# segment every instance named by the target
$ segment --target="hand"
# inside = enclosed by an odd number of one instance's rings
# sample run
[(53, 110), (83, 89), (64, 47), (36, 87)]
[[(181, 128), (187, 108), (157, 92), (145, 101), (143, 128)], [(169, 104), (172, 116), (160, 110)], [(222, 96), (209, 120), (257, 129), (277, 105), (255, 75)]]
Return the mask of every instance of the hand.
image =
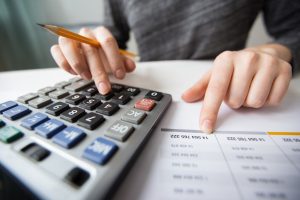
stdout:
[(255, 108), (259, 108), (265, 105), (274, 106), (278, 105), (283, 98), (288, 88), (292, 73), (291, 72), (291, 66), (288, 62), (281, 58), (272, 51), (257, 49), (253, 48), (239, 51), (226, 51), (217, 56), (213, 64), (213, 68), (209, 71), (193, 86), (186, 91), (181, 97), (187, 102), (192, 102), (200, 100), (204, 97), (204, 100), (200, 118), (200, 124), (201, 128), (204, 132), (211, 133), (215, 125), (219, 109), (223, 99), (231, 108), (236, 109), (242, 106)]
[(125, 72), (132, 72), (135, 68), (135, 63), (129, 58), (124, 56), (119, 53), (119, 48), (117, 42), (110, 32), (106, 28), (102, 27), (98, 27), (97, 29), (91, 30), (87, 28), (82, 28), (79, 33), (84, 36), (98, 40), (101, 46), (102, 47), (97, 48), (87, 44), (80, 43), (76, 41), (63, 37), (59, 37), (58, 44), (51, 47), (51, 53), (58, 66), (68, 72), (74, 75), (80, 75), (84, 79), (93, 79), (98, 89), (101, 94), (105, 94), (109, 92), (111, 88), (110, 81), (109, 83), (108, 73), (113, 73), (116, 78), (121, 79), (125, 78)]

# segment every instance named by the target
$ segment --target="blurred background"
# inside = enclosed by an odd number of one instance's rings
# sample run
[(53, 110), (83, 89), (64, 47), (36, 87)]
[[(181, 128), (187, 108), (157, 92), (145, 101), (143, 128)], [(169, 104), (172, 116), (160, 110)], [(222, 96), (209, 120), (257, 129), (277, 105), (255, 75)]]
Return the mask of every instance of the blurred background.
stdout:
[[(63, 26), (74, 31), (78, 31), (82, 27), (93, 27), (99, 25), (103, 20), (103, 0), (88, 0), (90, 1), (79, 0), (0, 0), (0, 71), (54, 67), (56, 66), (50, 54), (50, 47), (57, 42), (57, 36), (52, 35), (39, 27), (35, 23), (43, 23)], [(251, 31), (247, 46), (251, 46), (267, 42), (271, 40), (265, 31), (263, 24), (261, 14), (256, 21)], [(133, 51), (138, 52), (133, 35), (131, 35), (128, 45), (129, 49)]]

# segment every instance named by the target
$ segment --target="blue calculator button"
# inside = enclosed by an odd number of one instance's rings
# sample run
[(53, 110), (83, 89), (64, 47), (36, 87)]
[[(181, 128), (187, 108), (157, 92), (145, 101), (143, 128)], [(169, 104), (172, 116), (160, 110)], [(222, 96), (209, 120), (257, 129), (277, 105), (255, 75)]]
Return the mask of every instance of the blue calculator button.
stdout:
[(4, 116), (9, 119), (14, 120), (16, 120), (30, 113), (31, 113), (31, 109), (30, 111), (27, 107), (21, 105), (17, 105), (19, 106), (16, 106), (10, 109), (3, 112), (3, 116)]
[(12, 101), (8, 101), (6, 102), (5, 102), (1, 104), (0, 105), (0, 113), (1, 115), (4, 111), (9, 110), (9, 109), (14, 107), (18, 105), (16, 102)]
[(51, 119), (39, 125), (35, 128), (36, 133), (46, 138), (50, 138), (52, 137), (64, 128), (65, 128), (65, 125), (60, 121), (55, 119)]
[(37, 126), (49, 119), (48, 116), (42, 113), (36, 113), (28, 117), (23, 120), (22, 121), (21, 125), (26, 128), (32, 130)]
[(98, 138), (88, 146), (85, 150), (83, 156), (84, 157), (92, 161), (101, 165), (104, 165), (113, 155), (117, 150), (118, 148), (118, 146), (114, 143), (110, 141), (103, 138)]
[(74, 146), (83, 139), (86, 135), (82, 130), (72, 126), (70, 126), (64, 129), (53, 137), (53, 142), (65, 148), (71, 148)]

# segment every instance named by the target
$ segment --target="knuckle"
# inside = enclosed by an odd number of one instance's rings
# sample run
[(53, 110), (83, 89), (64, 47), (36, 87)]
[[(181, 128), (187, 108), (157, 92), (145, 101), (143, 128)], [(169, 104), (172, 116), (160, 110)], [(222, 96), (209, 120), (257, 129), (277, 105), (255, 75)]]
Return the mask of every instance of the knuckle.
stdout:
[(234, 56), (234, 52), (232, 51), (230, 51), (226, 50), (228, 51), (223, 51), (222, 53), (218, 55), (216, 59), (223, 59), (221, 60), (225, 59), (228, 59), (233, 57)]
[(247, 105), (249, 105), (249, 107), (257, 108), (261, 108), (264, 104), (266, 102), (261, 99), (256, 98), (258, 99), (248, 100), (247, 101)]
[(243, 103), (244, 102), (242, 102), (239, 100), (231, 98), (229, 98), (226, 102), (228, 106), (234, 109), (237, 109), (241, 107)]
[(79, 73), (83, 71), (82, 68), (82, 66), (80, 62), (78, 61), (74, 61), (71, 63), (70, 64), (72, 67), (74, 69), (79, 72)]
[(86, 57), (91, 57), (95, 55), (96, 54), (96, 50), (92, 47), (88, 46), (84, 46), (83, 50), (84, 48), (84, 53)]
[(99, 71), (95, 72), (92, 74), (93, 78), (97, 84), (98, 83), (99, 83), (103, 81), (107, 81), (108, 80), (107, 75), (105, 71)]
[(281, 71), (282, 74), (287, 76), (291, 78), (292, 76), (292, 68), (291, 64), (287, 63), (289, 62), (285, 62), (282, 64)]
[(108, 37), (104, 37), (101, 42), (102, 44), (102, 45), (111, 47), (112, 46), (114, 45), (115, 41), (115, 39), (111, 36), (106, 36)]
[(258, 53), (255, 52), (250, 50), (245, 51), (241, 52), (243, 53), (243, 57), (245, 57), (245, 58), (248, 62), (252, 64), (253, 62), (257, 61), (258, 57), (259, 57)]
[(63, 59), (59, 61), (58, 64), (60, 66), (66, 70), (69, 66), (69, 62), (68, 64), (67, 60)]
[(79, 34), (84, 35), (88, 35), (90, 33), (90, 29), (86, 27), (82, 27), (79, 31)]

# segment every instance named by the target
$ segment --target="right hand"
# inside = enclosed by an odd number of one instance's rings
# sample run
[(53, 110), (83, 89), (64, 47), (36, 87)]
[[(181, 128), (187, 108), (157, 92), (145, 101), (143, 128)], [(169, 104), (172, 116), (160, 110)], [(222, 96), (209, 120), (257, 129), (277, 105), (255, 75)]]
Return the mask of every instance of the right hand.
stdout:
[(106, 94), (112, 89), (109, 81), (108, 74), (111, 73), (117, 78), (122, 80), (125, 76), (126, 72), (131, 72), (135, 69), (135, 65), (134, 61), (127, 57), (120, 54), (117, 42), (110, 32), (104, 27), (98, 27), (93, 30), (86, 28), (82, 28), (79, 33), (84, 36), (98, 40), (101, 46), (97, 48), (90, 45), (81, 43), (61, 36), (58, 39), (58, 44), (51, 46), (51, 53), (58, 66), (68, 72), (74, 75), (80, 75), (84, 79), (93, 79), (98, 89), (101, 94)]

